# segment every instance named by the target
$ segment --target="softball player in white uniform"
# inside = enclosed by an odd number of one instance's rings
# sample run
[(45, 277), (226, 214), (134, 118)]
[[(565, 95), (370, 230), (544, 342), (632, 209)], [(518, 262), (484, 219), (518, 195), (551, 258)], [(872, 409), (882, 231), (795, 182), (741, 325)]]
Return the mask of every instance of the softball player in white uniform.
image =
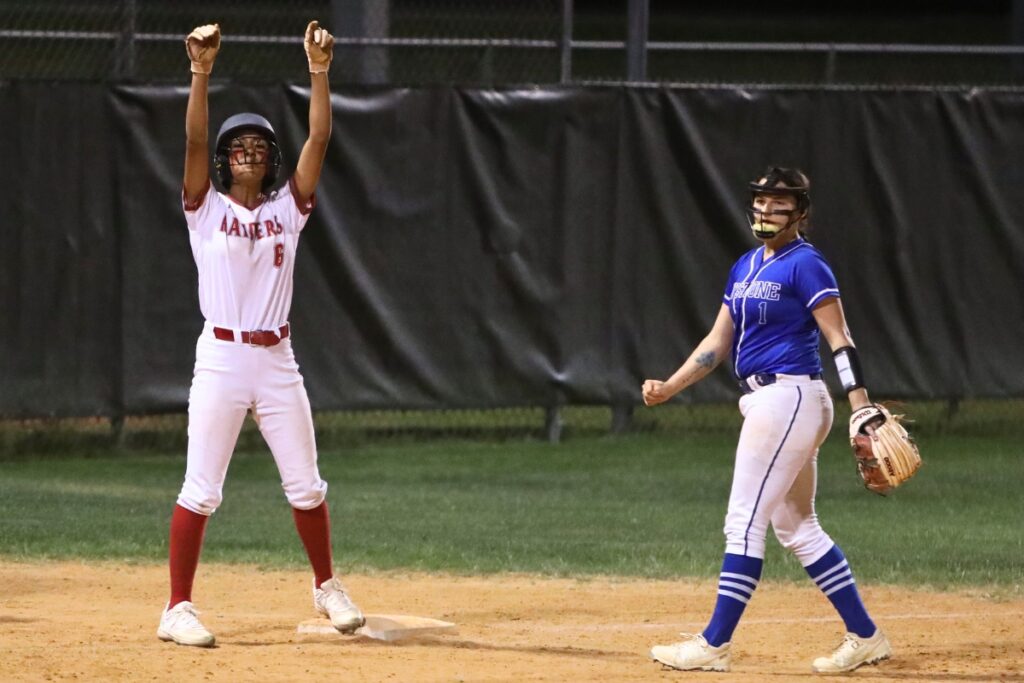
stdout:
[(793, 552), (839, 613), (848, 631), (836, 651), (812, 662), (814, 672), (839, 673), (890, 657), (891, 648), (884, 634), (874, 625), (861, 602), (851, 570), (840, 549), (820, 526), (814, 508), (817, 451), (831, 429), (833, 409), (818, 354), (820, 330), (832, 349), (853, 409), (869, 404), (855, 350), (844, 317), (835, 278), (824, 258), (803, 236), (810, 206), (808, 178), (799, 170), (773, 167), (751, 185), (752, 205), (748, 213), (753, 233), (763, 244), (740, 258), (731, 270), (719, 315), (710, 332), (683, 364), (667, 381), (647, 379), (641, 388), (646, 406), (660, 404), (708, 374), (731, 353), (733, 368), (743, 394), (738, 405), (744, 419), (739, 441), (725, 527), (726, 545), (715, 608), (706, 630), (671, 645), (653, 647), (652, 658), (674, 669), (728, 671), (731, 662), (730, 641), (741, 616), (760, 580), (769, 523), (783, 546)]
[(332, 128), (328, 74), (334, 38), (314, 21), (306, 29), (304, 44), (311, 72), (310, 131), (289, 183), (273, 191), (281, 160), (273, 127), (262, 116), (246, 113), (229, 117), (220, 128), (213, 157), (224, 192), (211, 189), (207, 151), (209, 75), (221, 42), (219, 25), (198, 26), (186, 39), (193, 75), (186, 117), (186, 147), (183, 206), (198, 275), (200, 307), (206, 322), (197, 343), (195, 371), (189, 397), (189, 436), (186, 475), (171, 519), (169, 547), (171, 593), (157, 632), (158, 638), (184, 645), (212, 646), (216, 638), (199, 622), (191, 594), (207, 519), (220, 505), (225, 475), (246, 413), (250, 410), (272, 452), (298, 530), (314, 571), (313, 604), (340, 631), (349, 632), (363, 624), (363, 616), (333, 574), (326, 484), (319, 476), (310, 404), (291, 347), (290, 311), (294, 262), (300, 234), (315, 203), (314, 195)]

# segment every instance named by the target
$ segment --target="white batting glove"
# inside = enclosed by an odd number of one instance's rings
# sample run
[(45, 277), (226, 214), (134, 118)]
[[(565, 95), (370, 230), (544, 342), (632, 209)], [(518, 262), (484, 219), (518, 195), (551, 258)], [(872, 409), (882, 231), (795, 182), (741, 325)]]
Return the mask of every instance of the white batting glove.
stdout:
[(191, 62), (191, 73), (210, 74), (220, 45), (221, 37), (219, 24), (207, 24), (195, 28), (185, 39), (186, 49)]
[(328, 72), (333, 55), (334, 37), (325, 29), (320, 27), (317, 20), (313, 20), (307, 26), (304, 39), (304, 48), (307, 55), (310, 73), (324, 73)]

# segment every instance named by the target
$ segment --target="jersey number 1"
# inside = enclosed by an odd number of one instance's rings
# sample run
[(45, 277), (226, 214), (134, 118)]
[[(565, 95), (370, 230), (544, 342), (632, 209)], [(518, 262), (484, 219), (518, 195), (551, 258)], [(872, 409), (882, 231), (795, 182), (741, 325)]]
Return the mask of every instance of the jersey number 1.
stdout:
[(762, 301), (758, 304), (759, 314), (759, 324), (763, 325), (767, 322), (766, 318), (767, 306), (767, 302)]
[(284, 245), (279, 243), (274, 245), (274, 259), (273, 263), (275, 267), (279, 267), (283, 264), (284, 250)]

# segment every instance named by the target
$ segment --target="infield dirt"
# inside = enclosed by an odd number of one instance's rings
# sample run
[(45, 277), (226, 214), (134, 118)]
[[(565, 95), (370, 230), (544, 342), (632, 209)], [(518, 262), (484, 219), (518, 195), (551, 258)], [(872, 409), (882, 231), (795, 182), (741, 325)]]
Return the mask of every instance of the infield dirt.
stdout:
[[(313, 617), (309, 573), (220, 565), (201, 565), (194, 595), (204, 623), (218, 636), (218, 646), (207, 651), (160, 642), (154, 634), (166, 594), (167, 572), (165, 566), (61, 563), (28, 564), (0, 562), (0, 680), (157, 681), (665, 681), (677, 680), (777, 681), (821, 679), (810, 672), (810, 661), (838, 645), (843, 627), (825, 598), (811, 585), (763, 582), (734, 637), (732, 672), (726, 675), (667, 671), (648, 660), (650, 645), (674, 641), (679, 631), (700, 631), (714, 601), (715, 583), (711, 581), (651, 581), (628, 579), (557, 579), (512, 575), (477, 577), (393, 573), (342, 577), (364, 612), (411, 614), (456, 622), (458, 633), (390, 644), (356, 636), (298, 634), (296, 624)], [(855, 672), (851, 678), (862, 681), (1024, 681), (1024, 599), (1016, 593), (996, 599), (980, 591), (944, 593), (871, 585), (861, 587), (867, 605), (893, 642), (893, 659)]]

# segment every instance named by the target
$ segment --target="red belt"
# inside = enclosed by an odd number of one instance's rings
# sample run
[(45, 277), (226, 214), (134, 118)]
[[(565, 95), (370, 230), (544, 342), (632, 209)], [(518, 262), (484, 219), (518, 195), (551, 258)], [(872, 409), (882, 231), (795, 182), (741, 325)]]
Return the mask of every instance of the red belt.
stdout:
[(290, 328), (288, 323), (281, 326), (277, 332), (270, 330), (241, 331), (239, 335), (241, 339), (237, 339), (233, 330), (219, 327), (213, 327), (213, 332), (216, 338), (220, 340), (232, 342), (239, 341), (244, 344), (267, 347), (273, 346), (277, 344), (282, 340), (289, 337), (290, 333)]

